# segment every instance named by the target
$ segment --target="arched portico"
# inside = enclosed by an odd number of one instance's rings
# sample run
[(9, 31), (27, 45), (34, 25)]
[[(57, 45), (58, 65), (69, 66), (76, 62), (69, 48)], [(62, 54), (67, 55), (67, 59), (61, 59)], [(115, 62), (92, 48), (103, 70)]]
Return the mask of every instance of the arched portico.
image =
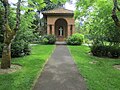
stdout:
[(64, 41), (65, 39), (66, 38), (67, 38), (68, 24), (66, 20), (62, 18), (60, 18), (56, 20), (54, 25), (55, 25), (54, 29), (55, 27), (55, 31), (56, 39), (59, 41)]
[(45, 11), (43, 13), (44, 18), (46, 19), (47, 33), (47, 34), (51, 34), (56, 36), (57, 41), (64, 41), (67, 37), (72, 35), (73, 34), (75, 30), (74, 19), (74, 15), (73, 11), (62, 8), (57, 8), (59, 9), (56, 9)]

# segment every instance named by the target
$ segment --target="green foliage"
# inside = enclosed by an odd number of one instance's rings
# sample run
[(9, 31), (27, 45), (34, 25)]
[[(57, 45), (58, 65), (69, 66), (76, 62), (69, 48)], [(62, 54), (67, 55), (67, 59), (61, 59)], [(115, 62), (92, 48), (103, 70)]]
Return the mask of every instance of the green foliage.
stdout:
[(0, 56), (1, 58), (2, 54), (3, 45), (0, 41)]
[[(13, 40), (11, 50), (12, 57), (17, 57), (26, 55), (30, 54), (30, 52), (29, 43), (32, 42), (32, 41), (35, 37), (33, 33), (34, 29), (34, 27), (33, 29), (34, 24), (32, 24), (34, 20), (34, 18), (33, 18), (35, 14), (34, 12), (28, 12), (29, 7), (26, 7), (26, 9), (22, 8), (26, 6), (21, 6), (21, 9), (25, 10), (25, 13), (21, 15), (21, 19), (20, 24), (21, 22), (20, 27), (20, 29), (17, 33), (16, 38), (15, 36), (15, 40)], [(9, 23), (11, 29), (12, 27), (12, 30), (15, 26), (15, 17), (16, 17), (15, 15), (14, 8), (10, 8)], [(4, 31), (0, 32), (2, 34), (0, 40), (1, 38), (0, 42), (3, 43), (3, 32)], [(2, 28), (3, 23), (0, 23), (0, 27)], [(0, 52), (2, 52), (2, 48), (1, 50), (0, 48)], [(1, 28), (0, 31), (2, 30)], [(0, 47), (1, 48), (1, 45)]]
[(68, 45), (81, 45), (83, 43), (84, 35), (77, 33), (75, 34), (71, 35), (73, 36), (68, 37), (66, 41)]
[(61, 6), (63, 5), (61, 4), (63, 3), (59, 2), (56, 4), (52, 2), (50, 1), (52, 0), (44, 0), (44, 1), (46, 5), (46, 7), (44, 7), (41, 11), (51, 10), (52, 9), (57, 8)]
[(29, 45), (29, 43), (28, 43), (23, 40), (18, 40), (20, 41), (17, 40), (12, 43), (11, 54), (12, 57), (18, 57), (22, 56), (29, 55), (31, 51)]
[(43, 44), (48, 44), (48, 39), (47, 38), (43, 38), (42, 41)]
[(0, 81), (4, 81), (2, 82), (0, 82), (0, 90), (32, 90), (33, 87), (32, 86), (34, 82), (37, 78), (38, 76), (41, 72), (46, 62), (46, 61), (51, 54), (54, 48), (54, 46), (52, 45), (38, 45), (30, 47), (32, 48), (32, 50), (31, 55), (17, 58), (13, 58), (11, 62), (13, 64), (21, 65), (22, 68), (20, 70), (10, 74), (0, 74)]
[(46, 3), (45, 5), (44, 0), (28, 0), (29, 7), (30, 5), (32, 10), (33, 8), (39, 10), (40, 10), (46, 6)]
[(52, 2), (56, 4), (60, 2), (63, 4), (68, 0), (49, 0)]
[[(85, 0), (84, 0), (82, 1), (77, 1), (78, 3), (76, 4), (77, 10), (75, 16), (78, 19), (82, 21), (80, 17), (83, 17), (87, 20), (83, 20), (84, 23), (83, 26), (81, 26), (80, 32), (83, 32), (85, 34), (85, 38), (87, 36), (88, 39), (92, 42), (92, 46), (91, 51), (93, 54), (93, 55), (100, 56), (105, 56), (109, 57), (108, 54), (109, 53), (113, 53), (111, 52), (118, 53), (120, 42), (120, 28), (119, 28), (115, 26), (113, 21), (111, 17), (111, 14), (113, 6), (111, 5), (113, 5), (113, 1), (103, 0), (94, 1), (96, 0), (91, 1)], [(111, 54), (111, 57), (115, 57), (114, 53), (112, 56)], [(106, 50), (108, 49), (108, 46), (110, 50)], [(119, 57), (119, 55), (115, 56), (118, 57)], [(114, 49), (117, 48), (118, 50)], [(77, 11), (79, 10), (80, 12)], [(119, 14), (118, 15), (119, 17)]]
[[(102, 0), (103, 1), (99, 1), (99, 3), (96, 3), (96, 7), (94, 11), (93, 13), (92, 11), (92, 17), (94, 18), (92, 21), (92, 18), (90, 23), (89, 21), (90, 34), (89, 32), (91, 40), (93, 40), (93, 45), (91, 49), (91, 53), (92, 51), (93, 55), (100, 56), (115, 57), (119, 57), (119, 50), (120, 38), (119, 40), (120, 29), (114, 25), (114, 22), (113, 22), (111, 17), (110, 16), (112, 8), (111, 3), (112, 2), (106, 3), (106, 1)], [(101, 5), (100, 5), (101, 3), (105, 3)]]
[(19, 35), (17, 35), (18, 39), (18, 40), (22, 39), (27, 42), (31, 42), (35, 37), (33, 33), (33, 32), (35, 28), (33, 28), (34, 24), (33, 23), (34, 19), (33, 16), (34, 18), (34, 13), (32, 12), (28, 12), (30, 13), (25, 13), (25, 14), (21, 16), (21, 25), (20, 29), (17, 34)]
[(120, 80), (120, 71), (113, 67), (115, 65), (119, 65), (120, 63), (120, 59), (116, 59), (102, 58), (95, 57), (89, 54), (90, 50), (90, 48), (86, 46), (69, 46), (70, 51), (74, 59), (80, 73), (86, 82), (87, 88), (89, 90), (119, 90), (120, 88), (120, 84), (119, 86)]
[(120, 47), (114, 46), (99, 46), (101, 45), (98, 46), (96, 45), (91, 47), (91, 51), (94, 56), (103, 57), (117, 58), (120, 57)]
[(109, 30), (106, 31), (105, 34), (106, 35), (105, 40), (109, 42), (111, 43), (109, 44), (117, 45), (115, 44), (120, 44), (120, 28), (118, 28), (118, 27), (114, 25), (110, 27)]
[(32, 23), (34, 19), (33, 20), (34, 13), (30, 12), (28, 13), (23, 14), (25, 15), (21, 15), (21, 24), (20, 29), (17, 33), (16, 37), (12, 44), (12, 50), (11, 48), (12, 52), (12, 57), (17, 57), (27, 55), (31, 54), (30, 53), (30, 49), (29, 44), (34, 38), (33, 32), (34, 28), (32, 28), (33, 24)]
[(0, 2), (0, 42), (3, 42), (3, 26), (2, 28), (3, 22), (3, 12), (4, 14), (2, 4)]
[(42, 43), (45, 44), (55, 44), (56, 40), (56, 39), (55, 35), (44, 35), (42, 38)]

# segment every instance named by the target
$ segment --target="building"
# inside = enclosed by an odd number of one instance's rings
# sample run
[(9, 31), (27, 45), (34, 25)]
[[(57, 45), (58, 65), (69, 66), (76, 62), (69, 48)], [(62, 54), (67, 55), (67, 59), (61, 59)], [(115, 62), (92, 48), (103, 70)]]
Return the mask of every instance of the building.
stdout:
[(62, 8), (58, 8), (56, 9), (45, 11), (44, 10), (43, 15), (46, 20), (47, 24), (47, 34), (52, 34), (56, 36), (57, 41), (64, 41), (67, 37), (72, 35), (73, 34), (75, 30), (75, 26), (74, 21), (75, 23), (74, 18), (74, 13), (73, 11)]

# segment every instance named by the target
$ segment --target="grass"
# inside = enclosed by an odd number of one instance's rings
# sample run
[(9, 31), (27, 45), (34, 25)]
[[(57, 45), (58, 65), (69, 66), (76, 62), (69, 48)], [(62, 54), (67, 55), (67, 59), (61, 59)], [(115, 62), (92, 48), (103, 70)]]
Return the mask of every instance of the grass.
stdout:
[[(89, 47), (85, 46), (69, 46), (69, 50), (70, 50), (73, 57), (80, 73), (84, 78), (86, 82), (87, 86), (89, 90), (120, 90), (120, 70), (119, 70), (116, 69), (112, 66), (116, 64), (120, 64), (120, 59), (116, 59), (102, 58), (95, 57), (89, 54), (89, 50), (90, 51)], [(92, 64), (89, 62), (96, 62), (96, 64)]]
[(51, 54), (54, 48), (54, 46), (50, 45), (35, 45), (37, 46), (32, 46), (32, 51), (31, 55), (23, 57), (17, 58), (12, 59), (12, 63), (14, 64), (18, 64), (22, 65), (22, 69), (16, 72), (10, 74), (6, 74), (0, 75), (0, 90), (29, 90), (31, 89), (34, 82), (40, 73), (44, 65), (48, 58)]

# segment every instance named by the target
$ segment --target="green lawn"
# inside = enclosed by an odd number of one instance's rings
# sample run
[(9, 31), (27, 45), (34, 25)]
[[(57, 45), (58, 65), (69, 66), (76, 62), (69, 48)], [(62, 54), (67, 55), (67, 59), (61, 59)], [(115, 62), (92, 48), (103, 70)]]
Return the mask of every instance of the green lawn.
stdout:
[[(87, 53), (91, 50), (86, 46), (69, 46), (69, 48), (77, 66), (80, 72), (85, 79), (87, 84), (88, 89), (91, 90), (120, 90), (120, 70), (118, 70), (114, 68), (113, 67), (114, 64), (120, 64), (120, 59), (116, 59), (100, 58), (92, 56), (89, 54)], [(89, 62), (96, 62), (96, 64), (92, 64)]]
[(30, 90), (33, 84), (33, 83), (36, 79), (40, 73), (45, 63), (51, 54), (55, 46), (51, 45), (36, 45), (38, 46), (33, 46), (32, 49), (32, 54), (28, 56), (17, 58), (13, 59), (12, 62), (14, 64), (18, 64), (22, 65), (22, 69), (18, 71), (11, 74), (6, 74), (0, 75), (0, 90)]

